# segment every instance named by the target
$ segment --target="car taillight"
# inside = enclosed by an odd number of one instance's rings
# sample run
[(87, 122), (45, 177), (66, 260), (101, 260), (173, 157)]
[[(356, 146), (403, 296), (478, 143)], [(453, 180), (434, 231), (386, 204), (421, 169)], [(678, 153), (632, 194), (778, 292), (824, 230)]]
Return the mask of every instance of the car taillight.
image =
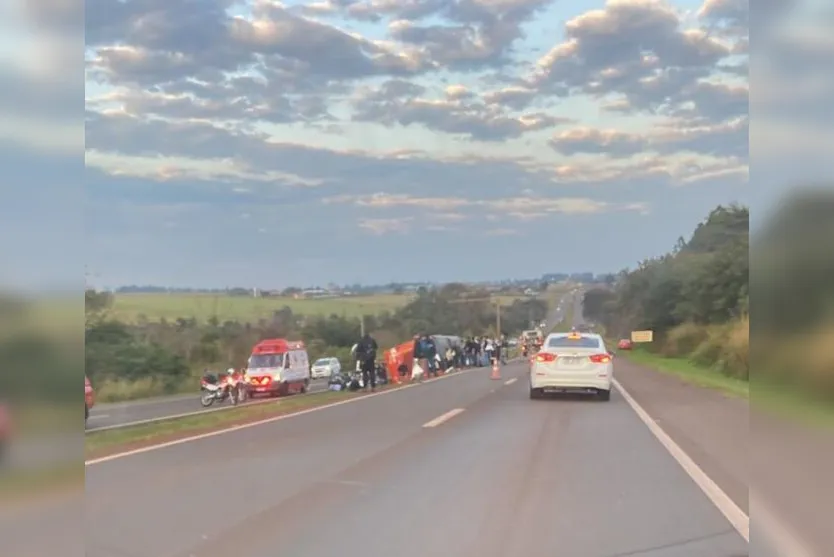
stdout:
[(557, 355), (552, 353), (538, 353), (535, 358), (537, 362), (551, 362), (556, 361)]
[(607, 363), (611, 362), (611, 357), (607, 354), (596, 354), (589, 357), (591, 362), (601, 364)]

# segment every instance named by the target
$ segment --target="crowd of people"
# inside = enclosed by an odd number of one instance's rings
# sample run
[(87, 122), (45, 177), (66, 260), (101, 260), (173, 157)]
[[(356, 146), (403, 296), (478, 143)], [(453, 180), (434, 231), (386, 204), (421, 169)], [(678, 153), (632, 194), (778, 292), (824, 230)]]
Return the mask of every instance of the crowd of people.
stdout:
[(447, 371), (452, 368), (457, 369), (464, 369), (474, 367), (482, 367), (490, 365), (495, 361), (506, 363), (506, 355), (508, 344), (505, 335), (499, 338), (485, 337), (471, 337), (464, 339), (456, 337), (437, 337), (424, 334), (414, 336), (414, 359), (429, 376), (437, 376), (439, 371)]

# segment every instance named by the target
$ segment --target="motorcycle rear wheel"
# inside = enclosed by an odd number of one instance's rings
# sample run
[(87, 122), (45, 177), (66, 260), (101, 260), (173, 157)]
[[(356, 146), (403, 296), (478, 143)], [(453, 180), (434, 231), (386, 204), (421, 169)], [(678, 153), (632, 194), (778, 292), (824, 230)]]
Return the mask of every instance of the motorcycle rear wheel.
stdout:
[(211, 407), (215, 400), (215, 397), (213, 393), (207, 392), (201, 395), (201, 405), (204, 407)]

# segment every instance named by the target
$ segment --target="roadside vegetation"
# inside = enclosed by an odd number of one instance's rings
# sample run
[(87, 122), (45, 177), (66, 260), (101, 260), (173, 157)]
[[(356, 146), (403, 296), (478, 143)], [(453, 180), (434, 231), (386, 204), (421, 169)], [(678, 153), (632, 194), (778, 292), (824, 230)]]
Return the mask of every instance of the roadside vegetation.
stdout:
[[(128, 314), (118, 311), (118, 297), (106, 292), (86, 291), (86, 371), (95, 386), (99, 401), (120, 401), (193, 390), (197, 379), (206, 368), (217, 370), (244, 365), (253, 345), (265, 338), (287, 338), (305, 340), (311, 361), (323, 356), (339, 357), (344, 367), (350, 363), (350, 347), (359, 339), (363, 312), (365, 329), (374, 335), (382, 348), (392, 347), (418, 333), (470, 335), (494, 334), (496, 320), (495, 301), (502, 302), (501, 320), (503, 333), (516, 334), (528, 327), (530, 321), (545, 319), (548, 304), (544, 299), (527, 297), (505, 292), (492, 297), (488, 292), (458, 284), (449, 284), (436, 289), (422, 289), (399, 305), (390, 306), (390, 299), (384, 299), (376, 305), (366, 296), (361, 313), (340, 311), (333, 300), (328, 300), (333, 310), (329, 315), (298, 313), (289, 305), (278, 307), (273, 299), (263, 304), (271, 311), (266, 317), (253, 305), (251, 316), (242, 311), (233, 319), (220, 320), (219, 314), (195, 316), (196, 310), (181, 305), (182, 316), (151, 319), (150, 312), (135, 311)], [(220, 308), (227, 300), (215, 304)]]
[[(613, 340), (628, 337), (632, 330), (652, 329), (656, 335), (653, 344), (638, 345), (630, 358), (679, 375), (691, 381), (743, 396), (750, 394), (754, 404), (789, 410), (794, 414), (834, 415), (834, 282), (834, 255), (827, 240), (834, 237), (834, 221), (827, 217), (834, 212), (834, 195), (828, 190), (795, 192), (751, 237), (749, 231), (749, 212), (744, 206), (717, 207), (696, 229), (689, 240), (681, 239), (669, 254), (643, 262), (634, 270), (621, 272), (611, 288), (596, 288), (585, 293), (585, 317), (602, 325)], [(749, 307), (752, 294), (755, 299), (755, 320), (751, 323)]]
[(750, 371), (749, 346), (749, 210), (740, 206), (719, 206), (699, 225), (688, 240), (680, 238), (671, 253), (641, 262), (636, 269), (621, 272), (611, 288), (598, 288), (586, 291), (583, 311), (586, 319), (601, 324), (612, 339), (628, 338), (632, 330), (653, 330), (655, 342), (637, 347), (659, 357), (684, 359), (705, 373), (713, 372), (738, 382), (748, 382)]

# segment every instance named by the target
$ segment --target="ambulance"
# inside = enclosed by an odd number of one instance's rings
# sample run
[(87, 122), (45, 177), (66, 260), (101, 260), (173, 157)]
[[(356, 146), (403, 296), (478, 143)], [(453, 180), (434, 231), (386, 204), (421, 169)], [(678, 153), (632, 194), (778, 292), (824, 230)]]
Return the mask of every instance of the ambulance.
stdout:
[(305, 393), (309, 388), (311, 378), (309, 358), (303, 341), (291, 341), (284, 339), (267, 339), (256, 344), (253, 348), (248, 361), (246, 373), (249, 381), (251, 395), (281, 396), (296, 393)]

